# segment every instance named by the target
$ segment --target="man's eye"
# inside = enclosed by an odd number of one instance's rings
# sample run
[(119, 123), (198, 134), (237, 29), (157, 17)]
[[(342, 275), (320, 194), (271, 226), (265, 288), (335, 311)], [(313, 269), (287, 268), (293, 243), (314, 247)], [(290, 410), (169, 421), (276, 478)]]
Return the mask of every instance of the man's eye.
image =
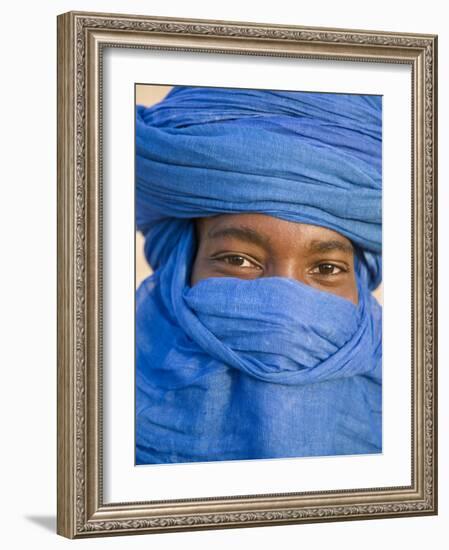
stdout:
[(251, 268), (260, 269), (260, 267), (256, 264), (245, 257), (240, 255), (226, 255), (216, 259), (232, 266), (243, 268)]
[(321, 263), (312, 270), (312, 273), (322, 275), (336, 275), (342, 272), (344, 270), (334, 264), (328, 263)]

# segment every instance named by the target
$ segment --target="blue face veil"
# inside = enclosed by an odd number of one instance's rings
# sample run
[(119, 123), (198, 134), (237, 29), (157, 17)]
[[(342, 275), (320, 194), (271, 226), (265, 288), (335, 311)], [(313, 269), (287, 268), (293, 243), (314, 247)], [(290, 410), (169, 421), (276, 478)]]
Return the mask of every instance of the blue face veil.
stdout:
[[(150, 108), (136, 107), (136, 227), (145, 235), (145, 255), (155, 272), (140, 285), (136, 299), (136, 464), (371, 453), (381, 452), (381, 308), (370, 293), (381, 281), (381, 98), (376, 96), (206, 88), (175, 87), (162, 102)], [(322, 226), (337, 231), (352, 241), (357, 251), (355, 261), (359, 304), (284, 277), (263, 277), (252, 281), (226, 277), (205, 279), (191, 287), (190, 274), (197, 247), (192, 219), (220, 214), (258, 212), (290, 221)]]

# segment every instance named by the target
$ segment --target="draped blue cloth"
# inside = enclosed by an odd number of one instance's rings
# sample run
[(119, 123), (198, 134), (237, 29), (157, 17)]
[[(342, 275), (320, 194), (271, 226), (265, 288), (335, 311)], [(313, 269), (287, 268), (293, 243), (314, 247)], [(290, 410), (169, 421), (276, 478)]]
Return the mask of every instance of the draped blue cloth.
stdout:
[[(138, 287), (136, 302), (136, 464), (370, 453), (382, 452), (381, 405), (382, 398), (381, 347), (381, 308), (370, 293), (381, 279), (381, 98), (376, 96), (205, 88), (175, 87), (161, 103), (150, 108), (136, 107), (136, 225), (145, 236), (145, 254), (155, 272)], [(358, 304), (288, 278), (268, 277), (249, 281), (232, 277), (210, 278), (190, 286), (190, 274), (196, 250), (192, 219), (216, 214), (258, 212), (291, 221), (322, 226), (338, 231), (354, 243)]]

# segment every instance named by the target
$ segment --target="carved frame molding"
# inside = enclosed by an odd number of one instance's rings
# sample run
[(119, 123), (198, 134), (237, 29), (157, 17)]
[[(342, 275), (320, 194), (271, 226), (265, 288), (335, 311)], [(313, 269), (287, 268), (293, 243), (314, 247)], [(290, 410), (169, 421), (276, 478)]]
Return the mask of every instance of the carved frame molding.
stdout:
[[(437, 514), (437, 449), (436, 356), (437, 289), (436, 180), (437, 36), (429, 35), (314, 28), (248, 23), (70, 12), (58, 17), (58, 509), (57, 532), (71, 538), (106, 535), (266, 525), (433, 514)], [(412, 67), (413, 174), (412, 189), (412, 327), (412, 485), (404, 487), (229, 497), (138, 503), (103, 504), (102, 491), (102, 140), (102, 52), (105, 47), (163, 49), (212, 53), (292, 57), (363, 62), (405, 63)]]

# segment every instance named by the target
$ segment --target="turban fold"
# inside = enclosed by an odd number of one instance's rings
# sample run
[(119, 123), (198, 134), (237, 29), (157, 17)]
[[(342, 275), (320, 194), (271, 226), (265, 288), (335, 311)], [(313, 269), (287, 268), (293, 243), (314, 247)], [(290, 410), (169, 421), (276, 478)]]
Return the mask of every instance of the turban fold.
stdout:
[(341, 233), (362, 249), (371, 272), (373, 289), (380, 282), (381, 226), (381, 97), (377, 96), (207, 88), (176, 87), (162, 102), (151, 108), (137, 107), (136, 134), (136, 210), (137, 226), (147, 237), (146, 253), (151, 265), (157, 268), (164, 260), (164, 250), (174, 246), (181, 232), (172, 226), (173, 234), (163, 226), (165, 246), (161, 246), (160, 225), (156, 223), (168, 218), (181, 220), (226, 213), (261, 212), (287, 220), (323, 226)]
[[(145, 254), (155, 273), (139, 286), (136, 302), (136, 458), (137, 464), (381, 452), (381, 309), (369, 291), (381, 280), (381, 98), (376, 96), (230, 89), (175, 87), (161, 103), (150, 108), (136, 107), (136, 222), (145, 237)], [(196, 248), (192, 219), (218, 214), (258, 212), (290, 221), (323, 226), (345, 235), (355, 244), (358, 304), (293, 280), (275, 277), (246, 281), (235, 278), (209, 278), (190, 287), (189, 279)]]

